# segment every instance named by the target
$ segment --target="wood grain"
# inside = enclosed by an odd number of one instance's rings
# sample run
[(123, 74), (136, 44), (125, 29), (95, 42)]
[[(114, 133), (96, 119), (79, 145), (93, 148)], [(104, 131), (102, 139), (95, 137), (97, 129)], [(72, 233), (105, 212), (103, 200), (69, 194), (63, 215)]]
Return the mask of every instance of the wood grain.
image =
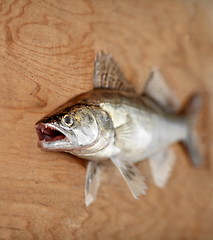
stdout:
[[(196, 1), (145, 0), (103, 1), (81, 0), (39, 0), (0, 0), (0, 123), (0, 240), (30, 240), (113, 239), (117, 240), (134, 239), (170, 239), (174, 240), (185, 239), (201, 240), (213, 239), (213, 181), (212, 156), (213, 78), (213, 9), (212, 0)], [(37, 147), (37, 137), (34, 130), (34, 123), (57, 106), (72, 97), (92, 88), (93, 61), (95, 53), (100, 50), (109, 51), (120, 64), (126, 75), (140, 91), (152, 67), (158, 66), (183, 103), (192, 91), (201, 91), (205, 99), (200, 133), (205, 149), (206, 162), (202, 168), (196, 170), (190, 166), (187, 156), (178, 144), (174, 147), (177, 154), (177, 162), (169, 182), (165, 189), (158, 189), (153, 185), (146, 163), (140, 164), (148, 179), (150, 188), (148, 194), (137, 201), (133, 199), (122, 179), (113, 167), (109, 167), (96, 202), (88, 208), (84, 204), (84, 192), (85, 162), (67, 154), (43, 152)]]

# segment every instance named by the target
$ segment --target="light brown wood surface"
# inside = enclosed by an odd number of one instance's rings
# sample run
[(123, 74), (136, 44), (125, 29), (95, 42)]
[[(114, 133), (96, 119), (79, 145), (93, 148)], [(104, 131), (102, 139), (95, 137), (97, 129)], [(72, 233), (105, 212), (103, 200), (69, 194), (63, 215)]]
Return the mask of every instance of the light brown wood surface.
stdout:
[[(109, 239), (122, 240), (137, 239), (208, 240), (213, 239), (213, 214), (212, 139), (213, 47), (213, 1), (157, 0), (94, 1), (86, 0), (30, 0), (0, 0), (0, 7), (0, 211), (0, 240), (34, 240)], [(152, 67), (158, 67), (164, 75), (183, 104), (192, 91), (201, 91), (204, 96), (203, 118), (201, 124), (200, 136), (204, 144), (205, 158), (205, 165), (198, 170), (192, 167), (187, 156), (179, 145), (174, 146), (177, 156), (177, 161), (166, 188), (160, 190), (153, 185), (146, 162), (139, 165), (149, 181), (149, 193), (138, 200), (134, 200), (122, 179), (113, 167), (106, 173), (96, 202), (87, 208), (84, 203), (85, 162), (68, 154), (44, 152), (37, 147), (37, 137), (33, 126), (36, 121), (70, 98), (92, 88), (93, 62), (95, 53), (100, 50), (110, 52), (119, 63), (125, 74), (140, 91)]]

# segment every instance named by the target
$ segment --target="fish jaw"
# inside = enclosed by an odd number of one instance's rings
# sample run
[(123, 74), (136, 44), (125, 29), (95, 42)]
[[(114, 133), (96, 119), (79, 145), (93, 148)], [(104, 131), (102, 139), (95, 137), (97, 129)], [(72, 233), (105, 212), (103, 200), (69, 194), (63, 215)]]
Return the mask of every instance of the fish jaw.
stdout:
[(42, 149), (49, 151), (69, 151), (75, 147), (75, 143), (74, 139), (75, 137), (76, 136), (72, 135), (72, 140), (70, 137), (70, 133), (67, 132), (67, 131), (60, 127), (55, 124), (51, 123), (44, 123), (40, 122), (36, 124), (35, 129), (36, 127), (36, 132), (38, 136), (39, 139), (38, 144)]

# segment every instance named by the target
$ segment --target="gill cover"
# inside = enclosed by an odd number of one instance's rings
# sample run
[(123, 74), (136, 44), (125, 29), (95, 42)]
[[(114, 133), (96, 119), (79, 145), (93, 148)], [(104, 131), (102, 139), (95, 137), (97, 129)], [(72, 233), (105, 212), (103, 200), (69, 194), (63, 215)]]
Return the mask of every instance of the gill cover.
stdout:
[(77, 146), (74, 147), (78, 147), (91, 145), (94, 141), (95, 142), (98, 136), (99, 131), (97, 122), (93, 112), (89, 107), (83, 105), (79, 105), (72, 108), (70, 113), (72, 121), (72, 125), (67, 127), (68, 131), (70, 131), (70, 139), (72, 136), (72, 134), (74, 134), (77, 141)]

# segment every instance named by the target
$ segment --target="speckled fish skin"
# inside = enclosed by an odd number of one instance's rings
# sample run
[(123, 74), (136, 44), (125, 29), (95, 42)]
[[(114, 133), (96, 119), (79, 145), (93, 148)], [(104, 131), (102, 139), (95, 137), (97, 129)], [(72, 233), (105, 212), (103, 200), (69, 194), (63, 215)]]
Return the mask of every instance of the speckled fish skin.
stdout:
[[(195, 164), (202, 161), (199, 152), (194, 152), (195, 138), (194, 134), (192, 140), (191, 121), (189, 121), (192, 117), (194, 119), (199, 108), (200, 99), (197, 95), (193, 97), (185, 114), (176, 114), (171, 106), (174, 101), (171, 93), (163, 87), (162, 96), (156, 97), (160, 92), (151, 86), (157, 80), (152, 76), (152, 82), (147, 84), (144, 94), (140, 95), (136, 94), (131, 86), (125, 79), (118, 66), (110, 56), (103, 53), (99, 53), (96, 58), (94, 79), (95, 89), (75, 97), (35, 124), (40, 141), (38, 142), (42, 148), (47, 150), (68, 152), (76, 156), (89, 160), (86, 177), (85, 196), (87, 205), (94, 201), (97, 193), (101, 176), (101, 164), (103, 161), (110, 160), (114, 163), (127, 183), (131, 192), (135, 198), (144, 193), (147, 189), (144, 178), (134, 164), (145, 159), (150, 158), (150, 165), (154, 180), (157, 186), (164, 187), (175, 161), (174, 155), (168, 150), (168, 146), (176, 142), (183, 141), (193, 159), (192, 160)], [(160, 82), (159, 73), (156, 73), (158, 82)]]
[[(130, 93), (109, 90), (101, 89), (96, 89), (78, 96), (67, 103), (67, 107), (63, 105), (63, 112), (59, 108), (59, 112), (44, 119), (40, 122), (48, 122), (54, 124), (58, 121), (61, 121), (60, 117), (69, 114), (78, 108), (82, 109), (82, 106), (85, 106), (87, 110), (90, 109), (99, 126), (96, 130), (98, 131), (102, 131), (102, 135), (99, 135), (92, 143), (92, 136), (91, 139), (92, 144), (87, 145), (81, 144), (77, 147), (70, 149), (71, 153), (78, 156), (94, 160), (101, 160), (110, 159), (110, 157), (118, 152), (125, 152), (125, 158), (129, 159), (134, 162), (140, 161), (171, 143), (181, 140), (186, 137), (186, 130), (185, 117), (168, 113), (145, 96), (140, 96)], [(128, 129), (124, 129), (125, 133), (122, 133), (121, 139), (116, 139), (116, 129), (126, 125), (127, 123)], [(169, 134), (165, 134), (165, 129), (171, 133)], [(100, 118), (105, 120), (100, 123)], [(96, 147), (99, 143), (101, 147)], [(103, 137), (103, 146), (101, 143)], [(88, 134), (90, 137), (89, 130), (88, 128)], [(102, 117), (106, 114), (105, 118)]]

